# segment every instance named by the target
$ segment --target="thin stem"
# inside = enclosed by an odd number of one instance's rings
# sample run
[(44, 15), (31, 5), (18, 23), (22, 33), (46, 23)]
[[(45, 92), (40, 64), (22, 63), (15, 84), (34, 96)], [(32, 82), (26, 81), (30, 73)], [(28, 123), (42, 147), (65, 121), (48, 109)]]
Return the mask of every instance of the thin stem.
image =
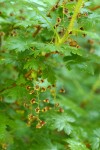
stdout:
[(41, 29), (41, 27), (39, 25), (35, 28), (37, 28), (35, 32), (33, 33), (33, 37), (37, 37), (36, 36), (39, 32)]
[(78, 0), (77, 4), (75, 8), (75, 10), (69, 25), (68, 28), (65, 33), (61, 40), (59, 41), (58, 45), (63, 44), (67, 39), (69, 35), (69, 34), (73, 29), (74, 24), (78, 14), (82, 5), (83, 0)]
[(38, 105), (38, 109), (40, 104), (39, 92), (37, 90), (37, 94), (38, 104), (37, 102)]
[[(37, 97), (38, 103), (37, 101), (38, 107), (39, 110), (40, 108), (40, 101), (39, 92), (37, 90)], [(38, 115), (38, 119), (39, 117), (39, 113), (40, 113), (39, 111), (37, 117)], [(39, 120), (40, 120), (41, 119), (39, 119)]]
[(44, 17), (44, 19), (49, 25), (54, 33), (55, 33), (56, 37), (56, 43), (58, 43), (60, 39), (60, 38), (57, 32), (52, 25), (44, 15), (41, 14), (43, 13), (40, 13), (38, 9), (34, 7), (34, 9), (43, 19)]
[(94, 10), (100, 9), (100, 5), (98, 6), (96, 6), (89, 9), (92, 11), (96, 11)]
[(4, 35), (0, 37), (0, 50), (2, 50), (3, 45)]

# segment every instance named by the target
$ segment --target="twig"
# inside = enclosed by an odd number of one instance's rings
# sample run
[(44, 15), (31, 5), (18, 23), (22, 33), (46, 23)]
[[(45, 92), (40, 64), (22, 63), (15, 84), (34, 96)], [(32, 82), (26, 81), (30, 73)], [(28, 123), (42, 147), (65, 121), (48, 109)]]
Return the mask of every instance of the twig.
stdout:
[(75, 10), (69, 25), (68, 28), (65, 33), (61, 40), (59, 41), (58, 45), (63, 44), (66, 40), (68, 38), (69, 34), (72, 30), (76, 19), (82, 5), (83, 1), (84, 0), (78, 0), (77, 4), (75, 8)]
[(36, 25), (36, 31), (33, 33), (33, 37), (37, 37), (36, 36), (39, 32), (41, 29), (42, 28), (38, 25), (37, 27)]
[(92, 11), (96, 11), (94, 10), (100, 9), (100, 5), (98, 6), (96, 6), (89, 9)]

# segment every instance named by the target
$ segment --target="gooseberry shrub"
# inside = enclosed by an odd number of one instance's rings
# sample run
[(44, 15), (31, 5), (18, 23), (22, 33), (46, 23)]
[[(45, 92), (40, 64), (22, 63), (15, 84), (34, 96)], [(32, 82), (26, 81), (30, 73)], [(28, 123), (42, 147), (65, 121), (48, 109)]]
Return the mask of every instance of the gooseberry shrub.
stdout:
[(0, 149), (15, 150), (91, 150), (100, 150), (100, 74), (100, 55), (99, 46), (100, 42), (99, 33), (99, 23), (100, 19), (99, 12), (100, 14), (99, 7), (100, 8), (98, 0), (50, 0), (52, 1), (46, 0), (22, 0), (18, 1), (12, 0), (0, 0), (0, 73), (0, 140)]

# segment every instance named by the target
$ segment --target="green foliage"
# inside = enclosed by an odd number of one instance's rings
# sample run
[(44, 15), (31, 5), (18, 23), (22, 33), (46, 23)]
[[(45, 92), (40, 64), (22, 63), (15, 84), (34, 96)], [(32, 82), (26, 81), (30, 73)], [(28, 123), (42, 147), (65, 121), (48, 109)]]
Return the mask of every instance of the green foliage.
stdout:
[(12, 0), (0, 0), (0, 150), (8, 149), (9, 150), (60, 150), (100, 150), (100, 74), (100, 52), (99, 48), (100, 42), (99, 32), (100, 15), (99, 4), (98, 0), (89, 1), (89, 0), (47, 0), (29, 0), (22, 0), (18, 1)]

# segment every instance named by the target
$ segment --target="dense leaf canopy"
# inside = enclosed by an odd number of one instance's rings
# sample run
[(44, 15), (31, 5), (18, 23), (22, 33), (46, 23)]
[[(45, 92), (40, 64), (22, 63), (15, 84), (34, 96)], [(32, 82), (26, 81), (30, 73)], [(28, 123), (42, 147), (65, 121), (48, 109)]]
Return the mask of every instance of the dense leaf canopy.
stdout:
[(18, 1), (14, 0), (0, 0), (0, 150), (56, 150), (100, 150), (100, 48), (100, 36), (99, 38), (100, 30), (100, 6), (98, 0), (41, 0), (22, 0)]

